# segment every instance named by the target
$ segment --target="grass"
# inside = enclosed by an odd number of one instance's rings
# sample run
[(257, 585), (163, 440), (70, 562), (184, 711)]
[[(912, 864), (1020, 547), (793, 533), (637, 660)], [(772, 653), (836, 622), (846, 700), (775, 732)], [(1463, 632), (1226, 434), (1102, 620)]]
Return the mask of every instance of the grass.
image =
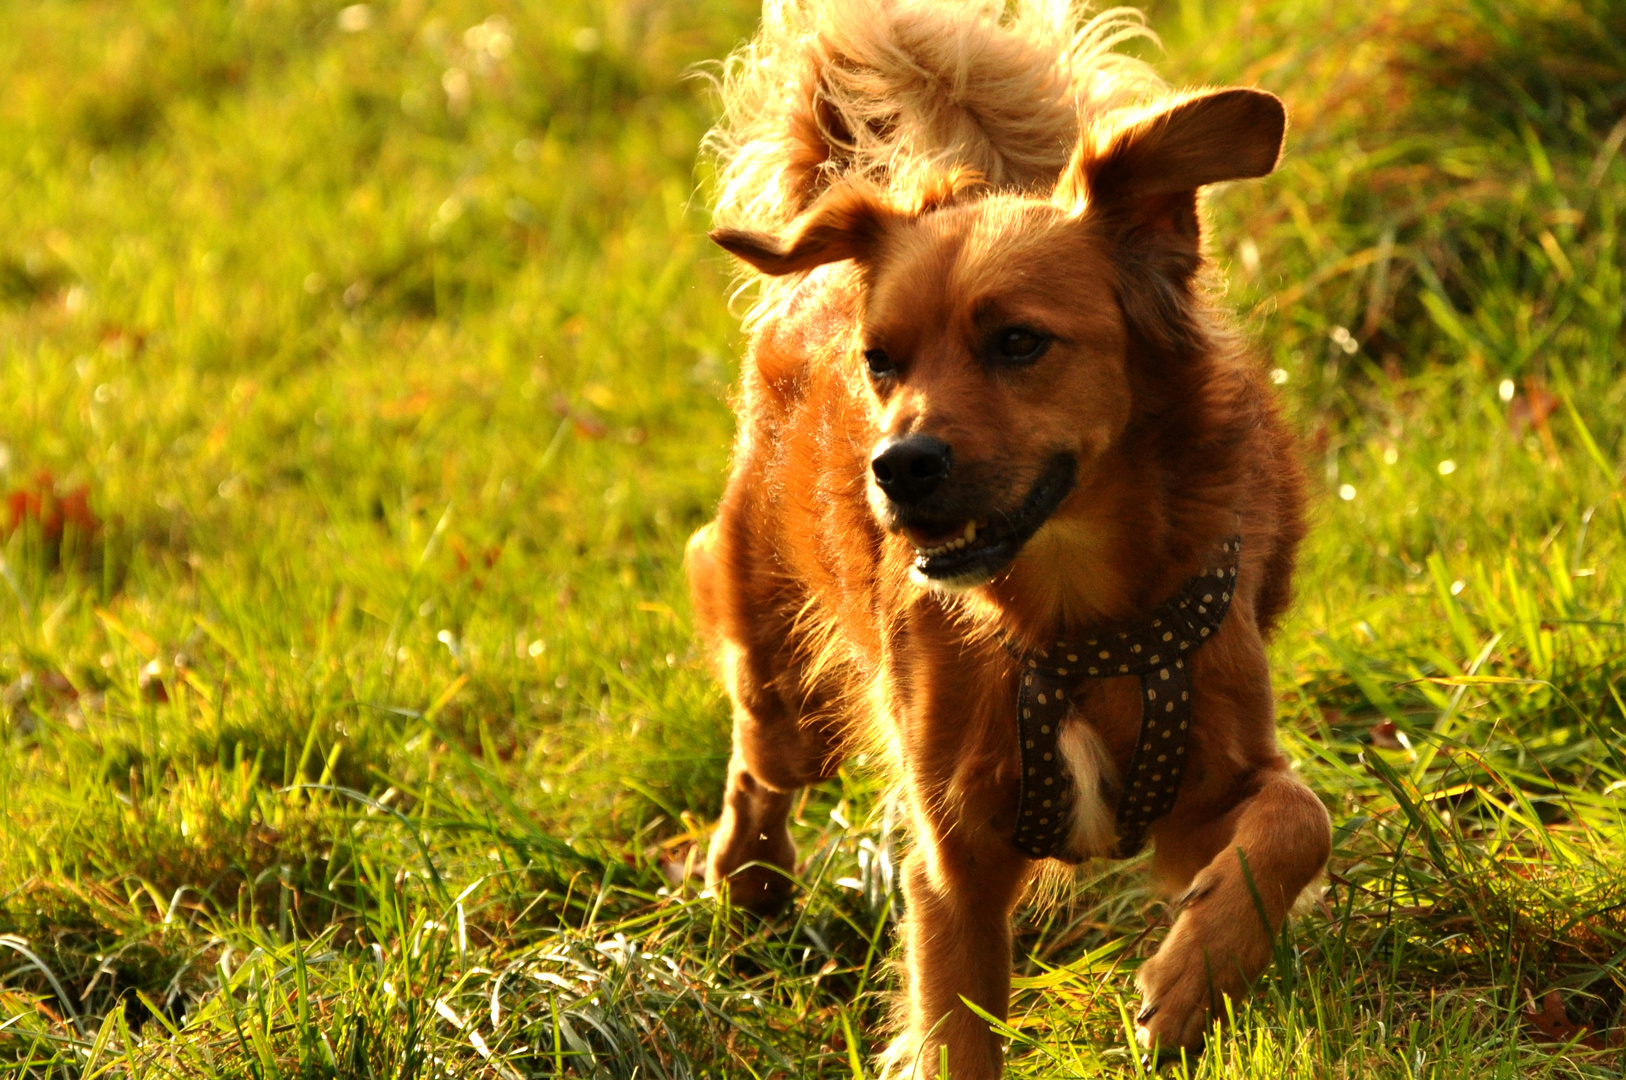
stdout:
[[(727, 750), (727, 709), (692, 644), (679, 554), (719, 493), (733, 425), (725, 403), (740, 341), (726, 306), (729, 266), (705, 246), (693, 154), (713, 107), (689, 71), (751, 30), (748, 0), (697, 4), (414, 0), (362, 9), (299, 0), (53, 1), (0, 8), (0, 511), (0, 1070), (15, 1076), (859, 1076), (882, 1039), (896, 917), (894, 807), (861, 762), (805, 799), (796, 815), (808, 889), (780, 923), (748, 925), (681, 882), (715, 812)], [(1282, 172), (1214, 199), (1214, 255), (1303, 432), (1320, 489), (1294, 615), (1274, 646), (1284, 747), (1333, 812), (1337, 843), (1326, 901), (1290, 926), (1259, 995), (1182, 1075), (1213, 1077), (1620, 1076), (1626, 923), (1626, 742), (1621, 217), (1626, 208), (1626, 19), (1607, 0), (1391, 1), (1326, 9), (1300, 0), (1182, 1), (1153, 8), (1171, 80), (1257, 82), (1287, 96), (1295, 122)], [(1127, 1035), (1133, 971), (1166, 920), (1132, 868), (1102, 867), (1024, 925), (1009, 1071), (1016, 1076), (1141, 1075)]]

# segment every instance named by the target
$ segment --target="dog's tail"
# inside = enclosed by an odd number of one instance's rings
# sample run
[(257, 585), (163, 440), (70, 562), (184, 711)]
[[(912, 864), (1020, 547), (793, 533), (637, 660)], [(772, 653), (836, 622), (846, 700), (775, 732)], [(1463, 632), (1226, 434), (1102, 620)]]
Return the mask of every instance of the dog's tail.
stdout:
[(974, 171), (995, 188), (1049, 188), (1068, 160), (1083, 122), (1098, 112), (1139, 101), (1162, 87), (1147, 65), (1113, 50), (1127, 39), (1151, 36), (1134, 9), (1113, 8), (1086, 21), (1075, 0), (765, 0), (761, 32), (724, 62), (719, 81), (724, 115), (705, 141), (716, 170), (714, 216), (721, 225), (777, 232), (839, 178), (858, 177), (895, 192), (934, 172), (955, 168)]

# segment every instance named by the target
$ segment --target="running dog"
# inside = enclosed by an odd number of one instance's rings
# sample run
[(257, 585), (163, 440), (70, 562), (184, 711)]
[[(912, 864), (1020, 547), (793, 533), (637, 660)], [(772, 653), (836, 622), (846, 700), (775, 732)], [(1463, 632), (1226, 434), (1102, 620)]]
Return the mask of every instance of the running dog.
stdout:
[(1115, 46), (1144, 29), (1121, 9), (1083, 22), (1062, 0), (767, 0), (761, 33), (722, 68), (723, 119), (708, 141), (717, 166), (716, 242), (759, 274), (737, 402), (740, 434), (719, 515), (690, 540), (687, 562), (698, 623), (733, 702), (733, 751), (706, 880), (736, 904), (766, 911), (785, 901), (797, 859), (786, 821), (798, 788), (825, 778), (857, 747), (880, 751), (902, 785), (914, 836), (903, 870), (906, 996), (884, 1066), (890, 1075), (998, 1077), (1001, 1041), (964, 1000), (999, 1018), (1008, 1010), (1014, 908), (1045, 862), (1128, 857), (1150, 843), (1152, 873), (1179, 913), (1158, 952), (1140, 968), (1139, 1038), (1160, 1050), (1199, 1046), (1210, 1023), (1270, 962), (1273, 934), (1329, 857), (1329, 816), (1277, 750), (1265, 639), (1285, 609), (1302, 526), (1302, 472), (1259, 362), (1209, 298), (1199, 194), (1208, 184), (1267, 176), (1278, 163), (1287, 117), (1277, 97), (1249, 88), (1172, 92)]

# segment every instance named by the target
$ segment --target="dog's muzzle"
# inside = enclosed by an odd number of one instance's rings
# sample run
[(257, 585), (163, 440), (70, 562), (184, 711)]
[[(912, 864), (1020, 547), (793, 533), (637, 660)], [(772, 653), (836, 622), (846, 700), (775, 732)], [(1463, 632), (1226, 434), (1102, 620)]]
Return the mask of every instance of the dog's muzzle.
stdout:
[[(942, 494), (953, 464), (948, 445), (930, 437), (912, 436), (907, 439), (883, 441), (871, 463), (877, 486), (888, 498), (888, 527), (903, 534), (915, 548), (914, 572), (926, 581), (964, 587), (985, 582), (1009, 567), (1023, 547), (1060, 506), (1076, 485), (1077, 460), (1072, 454), (1060, 453), (1050, 459), (1015, 509), (970, 512)], [(911, 498), (895, 498), (892, 490), (900, 490)], [(889, 476), (885, 482), (880, 478), (883, 468)]]

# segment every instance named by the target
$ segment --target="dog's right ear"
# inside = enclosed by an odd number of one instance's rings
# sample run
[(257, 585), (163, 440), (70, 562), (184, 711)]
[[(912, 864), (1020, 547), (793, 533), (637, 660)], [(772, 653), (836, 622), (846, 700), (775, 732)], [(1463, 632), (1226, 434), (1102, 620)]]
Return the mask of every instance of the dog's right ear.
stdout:
[(780, 276), (847, 259), (872, 258), (887, 232), (902, 216), (883, 201), (872, 188), (849, 183), (834, 187), (792, 224), (783, 240), (757, 231), (722, 228), (711, 231), (709, 239), (767, 276)]

